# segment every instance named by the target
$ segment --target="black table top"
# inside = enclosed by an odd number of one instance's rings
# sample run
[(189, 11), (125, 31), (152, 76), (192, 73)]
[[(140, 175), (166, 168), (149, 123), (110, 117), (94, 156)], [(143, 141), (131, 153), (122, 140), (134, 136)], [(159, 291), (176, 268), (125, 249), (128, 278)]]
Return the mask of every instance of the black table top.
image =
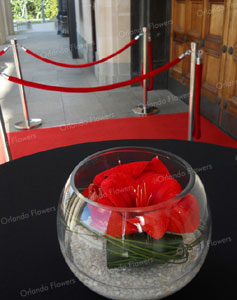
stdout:
[(218, 297), (230, 298), (235, 290), (235, 284), (237, 272), (237, 224), (236, 220), (237, 204), (237, 150), (208, 144), (169, 140), (121, 140), (82, 144), (53, 150), (40, 153), (13, 161), (4, 165), (0, 166), (0, 236), (1, 240), (0, 253), (0, 299), (43, 299), (81, 299), (85, 300), (90, 299), (105, 299), (86, 288), (75, 277), (66, 264), (60, 250), (57, 238), (56, 225), (56, 209), (62, 189), (69, 175), (78, 162), (87, 156), (101, 150), (113, 147), (124, 146), (148, 146), (172, 152), (180, 156), (190, 163), (197, 172), (205, 186), (211, 208), (213, 221), (213, 231), (212, 240), (207, 258), (201, 270), (191, 283), (168, 299), (202, 299), (206, 294), (212, 298)]

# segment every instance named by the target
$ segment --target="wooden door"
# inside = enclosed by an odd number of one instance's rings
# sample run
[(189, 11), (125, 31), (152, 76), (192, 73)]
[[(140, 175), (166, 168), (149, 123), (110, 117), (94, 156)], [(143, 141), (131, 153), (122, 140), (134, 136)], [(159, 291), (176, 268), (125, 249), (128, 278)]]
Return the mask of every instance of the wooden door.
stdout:
[[(204, 11), (205, 1), (203, 0), (174, 0), (172, 4), (172, 18), (173, 22), (171, 30), (171, 49), (170, 56), (172, 60), (187, 50), (191, 48), (191, 42), (194, 41), (198, 43), (200, 49), (203, 45), (204, 31), (204, 26), (205, 20), (203, 12)], [(190, 73), (190, 59), (185, 59), (173, 68), (171, 76), (186, 86), (189, 85)]]
[[(186, 45), (185, 49), (191, 49), (191, 42), (197, 42), (198, 44), (199, 49), (202, 49), (204, 41), (204, 36), (205, 20), (204, 13), (203, 13), (205, 9), (205, 1), (203, 0), (193, 0), (189, 1), (185, 1), (185, 35)], [(183, 65), (184, 66), (183, 71), (183, 82), (189, 85), (190, 75), (190, 59), (185, 59)]]
[(219, 88), (222, 100), (221, 107), (220, 126), (228, 132), (229, 132), (235, 137), (237, 137), (237, 0), (232, 0), (234, 1), (229, 1), (230, 13), (230, 21), (228, 25), (228, 37), (225, 58), (226, 56), (225, 67), (223, 74), (223, 79), (220, 84)]
[[(170, 59), (171, 60), (183, 53), (190, 48), (190, 42), (194, 41), (198, 43), (198, 47), (203, 50), (203, 65), (202, 92), (201, 113), (215, 124), (222, 127), (232, 136), (237, 137), (237, 84), (235, 84), (237, 77), (237, 0), (172, 0), (172, 18)], [(169, 87), (172, 92), (179, 96), (181, 96), (189, 91), (190, 58), (185, 58), (182, 62), (175, 66), (170, 72), (170, 82)], [(188, 103), (188, 97), (184, 100)]]
[(225, 67), (225, 54), (223, 46), (226, 44), (228, 31), (227, 33), (226, 27), (228, 24), (229, 17), (228, 16), (229, 12), (227, 4), (224, 0), (210, 0), (212, 1), (207, 1), (205, 11), (205, 35), (204, 39), (205, 47), (204, 45), (203, 68), (203, 76), (202, 95), (218, 105), (220, 105), (221, 94), (219, 90), (219, 85), (223, 78), (223, 71)]
[[(184, 0), (174, 0), (172, 4), (172, 13), (171, 20), (172, 18), (171, 35), (170, 60), (172, 60), (180, 55), (185, 52), (187, 48), (185, 36), (186, 34), (185, 15), (186, 15), (185, 11), (185, 7), (186, 1)], [(178, 81), (184, 83), (185, 66), (185, 62), (183, 59), (180, 63), (173, 67), (172, 72), (172, 77)]]
[[(171, 38), (171, 59), (173, 59), (190, 48), (190, 42), (198, 42), (198, 47), (204, 51), (204, 66), (203, 89), (203, 95), (216, 102), (217, 92), (216, 84), (221, 80), (220, 67), (222, 60), (222, 46), (224, 42), (225, 23), (226, 11), (224, 0), (213, 0), (209, 1), (205, 0), (173, 0), (172, 11), (173, 24)], [(176, 79), (185, 85), (189, 86), (190, 59), (186, 59), (172, 69), (172, 77)]]

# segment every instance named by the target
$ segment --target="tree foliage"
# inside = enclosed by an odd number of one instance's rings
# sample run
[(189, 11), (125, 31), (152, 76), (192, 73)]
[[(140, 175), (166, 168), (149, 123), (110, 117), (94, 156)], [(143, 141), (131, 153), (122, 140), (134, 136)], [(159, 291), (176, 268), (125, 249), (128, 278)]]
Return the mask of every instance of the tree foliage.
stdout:
[[(41, 0), (11, 0), (12, 12), (14, 13), (13, 16), (14, 19), (41, 19), (42, 17), (42, 7)], [(56, 0), (43, 0), (44, 5), (45, 17), (50, 19), (54, 19), (56, 16), (58, 11), (57, 6), (58, 8), (58, 1)]]

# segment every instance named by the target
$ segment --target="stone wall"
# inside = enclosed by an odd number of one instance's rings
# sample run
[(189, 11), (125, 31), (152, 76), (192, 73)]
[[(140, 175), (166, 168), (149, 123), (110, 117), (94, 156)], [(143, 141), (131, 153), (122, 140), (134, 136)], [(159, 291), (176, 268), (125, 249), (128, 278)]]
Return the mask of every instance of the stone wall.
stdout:
[(0, 44), (5, 44), (7, 39), (7, 36), (10, 35), (14, 34), (13, 23), (12, 17), (10, 0), (1, 0), (0, 3)]
[[(96, 31), (96, 41), (97, 45), (96, 60), (101, 59), (115, 52), (121, 48), (131, 40), (130, 29), (130, 0), (96, 0), (95, 3)], [(87, 62), (92, 61), (93, 57), (92, 19), (91, 16), (91, 0), (75, 0), (76, 10), (77, 29), (78, 39), (78, 44), (79, 52), (85, 60)], [(131, 78), (131, 58), (130, 49), (127, 49), (126, 51), (110, 60), (101, 64), (95, 65), (95, 72), (100, 84), (108, 84), (126, 80)]]
[[(97, 47), (97, 60), (105, 57), (121, 48), (130, 41), (130, 1), (116, 0), (111, 1), (109, 0), (101, 0), (96, 1), (96, 5), (95, 9), (96, 13)], [(105, 63), (97, 65), (95, 69), (97, 78), (99, 79), (100, 84), (108, 84), (130, 79), (131, 75), (131, 58), (130, 49), (127, 50)]]

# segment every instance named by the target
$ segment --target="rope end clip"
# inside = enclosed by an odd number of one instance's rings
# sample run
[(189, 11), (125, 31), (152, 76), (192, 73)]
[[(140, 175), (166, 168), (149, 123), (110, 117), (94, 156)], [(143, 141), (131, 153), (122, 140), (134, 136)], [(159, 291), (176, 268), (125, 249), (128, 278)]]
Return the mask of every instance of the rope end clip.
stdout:
[(10, 45), (8, 46), (2, 50), (6, 53), (11, 46)]
[(22, 50), (26, 52), (28, 50), (26, 48), (21, 45), (22, 46), (20, 46)]
[(188, 55), (190, 55), (192, 52), (192, 50), (190, 49), (188, 50), (184, 53), (179, 56), (179, 59), (182, 59)]
[(140, 33), (136, 36), (135, 35), (135, 40), (138, 40), (142, 35), (143, 37), (143, 33), (142, 32)]
[(2, 77), (8, 80), (9, 78), (9, 76), (5, 73), (2, 72), (0, 73)]

